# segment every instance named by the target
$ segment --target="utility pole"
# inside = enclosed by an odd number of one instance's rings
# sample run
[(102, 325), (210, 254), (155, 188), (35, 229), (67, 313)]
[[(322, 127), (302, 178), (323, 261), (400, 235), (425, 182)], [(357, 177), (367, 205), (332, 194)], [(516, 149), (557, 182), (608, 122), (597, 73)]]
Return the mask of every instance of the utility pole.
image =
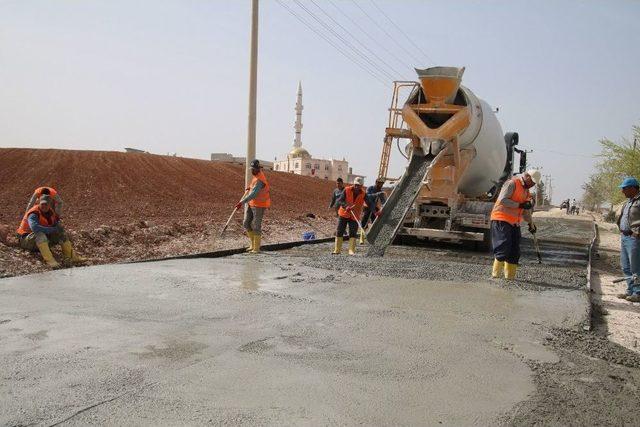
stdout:
[(258, 36), (259, 0), (252, 0), (251, 34), (250, 37), (250, 69), (249, 92), (249, 105), (248, 122), (247, 145), (246, 155), (245, 178), (245, 188), (249, 186), (252, 178), (250, 164), (256, 155), (256, 126), (257, 70)]

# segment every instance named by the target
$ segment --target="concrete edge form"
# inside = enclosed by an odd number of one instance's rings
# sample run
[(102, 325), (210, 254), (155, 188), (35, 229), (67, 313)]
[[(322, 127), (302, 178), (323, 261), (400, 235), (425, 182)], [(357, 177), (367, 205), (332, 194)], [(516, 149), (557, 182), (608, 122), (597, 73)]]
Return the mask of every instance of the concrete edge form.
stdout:
[(598, 227), (596, 222), (594, 221), (593, 225), (594, 233), (593, 237), (590, 243), (588, 252), (587, 275), (587, 279), (585, 291), (586, 291), (587, 303), (587, 322), (583, 329), (587, 331), (591, 331), (592, 327), (593, 304), (592, 297), (593, 290), (591, 285), (592, 277), (592, 265), (594, 254), (595, 249), (595, 245), (598, 239)]
[[(182, 259), (211, 258), (219, 258), (244, 253), (246, 253), (246, 248), (236, 248), (232, 249), (227, 249), (223, 250), (190, 254), (173, 256), (162, 258), (158, 258), (124, 262), (123, 264), (142, 263)], [(326, 238), (305, 241), (296, 241), (270, 244), (261, 246), (261, 250), (266, 251), (274, 251), (288, 249), (299, 246), (313, 244), (325, 243), (333, 241), (334, 237)]]

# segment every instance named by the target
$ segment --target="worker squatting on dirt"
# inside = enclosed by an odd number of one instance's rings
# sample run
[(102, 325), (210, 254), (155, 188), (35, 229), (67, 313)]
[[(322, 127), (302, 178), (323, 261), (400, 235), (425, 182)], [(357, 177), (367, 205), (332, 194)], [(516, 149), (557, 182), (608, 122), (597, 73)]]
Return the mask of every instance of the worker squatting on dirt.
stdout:
[(52, 206), (53, 202), (49, 195), (44, 194), (39, 196), (37, 204), (31, 208), (25, 213), (17, 232), (21, 248), (32, 251), (37, 248), (40, 252), (46, 264), (50, 267), (55, 268), (59, 267), (59, 263), (55, 259), (50, 250), (50, 244), (61, 244), (65, 264), (69, 265), (73, 263), (83, 263), (85, 260), (77, 255), (73, 249), (72, 244), (63, 227), (57, 214)]
[(246, 189), (245, 194), (235, 207), (239, 210), (243, 204), (247, 204), (244, 215), (243, 225), (250, 241), (250, 246), (246, 250), (255, 254), (260, 252), (262, 231), (261, 226), (264, 216), (265, 210), (271, 206), (270, 193), (270, 187), (258, 160), (251, 161), (251, 172), (253, 176), (250, 186)]
[(48, 195), (52, 200), (52, 204), (51, 206), (55, 211), (58, 217), (61, 218), (63, 217), (63, 200), (55, 189), (51, 187), (38, 187), (33, 193), (28, 203), (25, 213), (31, 209), (37, 202), (42, 195)]
[(385, 180), (382, 178), (377, 178), (374, 185), (367, 188), (365, 196), (365, 203), (361, 221), (360, 238), (360, 244), (364, 244), (365, 236), (365, 231), (369, 224), (374, 222), (375, 218), (379, 215), (382, 207), (386, 201), (386, 194), (382, 190)]
[(621, 235), (621, 250), (620, 254), (622, 270), (626, 278), (627, 288), (626, 293), (617, 295), (619, 298), (634, 302), (640, 302), (640, 286), (639, 279), (634, 280), (634, 277), (640, 277), (640, 184), (636, 178), (632, 177), (626, 177), (619, 186), (625, 196), (628, 200), (623, 206), (621, 213), (617, 218), (617, 222)]
[(523, 219), (529, 224), (529, 231), (534, 235), (537, 230), (532, 220), (532, 198), (528, 189), (540, 182), (541, 174), (536, 170), (530, 170), (519, 176), (515, 176), (504, 184), (492, 210), (491, 217), (491, 235), (494, 258), (492, 277), (496, 278), (500, 276), (503, 269), (505, 278), (511, 280), (515, 278), (520, 255), (520, 243), (521, 235), (520, 224)]
[(343, 194), (338, 198), (337, 203), (339, 207), (338, 212), (338, 221), (335, 240), (335, 244), (333, 254), (340, 254), (343, 242), (343, 235), (348, 225), (349, 233), (349, 247), (348, 252), (351, 256), (355, 254), (356, 238), (360, 219), (365, 198), (365, 192), (363, 188), (363, 179), (359, 177), (354, 180), (354, 185), (345, 187)]

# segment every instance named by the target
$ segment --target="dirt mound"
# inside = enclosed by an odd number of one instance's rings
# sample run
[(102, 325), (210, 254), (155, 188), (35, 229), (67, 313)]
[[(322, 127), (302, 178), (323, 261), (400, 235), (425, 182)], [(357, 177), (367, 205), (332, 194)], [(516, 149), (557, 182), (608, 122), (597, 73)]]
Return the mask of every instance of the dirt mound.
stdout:
[[(0, 148), (0, 229), (9, 231), (5, 245), (0, 238), (0, 275), (22, 274), (43, 268), (37, 257), (18, 250), (14, 234), (33, 190), (40, 186), (52, 186), (58, 190), (65, 203), (64, 223), (79, 248), (98, 263), (151, 258), (183, 253), (242, 246), (241, 214), (237, 214), (226, 236), (220, 239), (217, 232), (228, 217), (244, 189), (244, 167), (240, 165), (149, 154), (73, 150)], [(300, 240), (302, 232), (313, 229), (319, 237), (330, 235), (334, 220), (333, 213), (327, 207), (334, 183), (318, 179), (285, 173), (266, 171), (271, 187), (272, 206), (265, 219), (263, 240), (267, 243)], [(314, 218), (306, 217), (312, 212)]]

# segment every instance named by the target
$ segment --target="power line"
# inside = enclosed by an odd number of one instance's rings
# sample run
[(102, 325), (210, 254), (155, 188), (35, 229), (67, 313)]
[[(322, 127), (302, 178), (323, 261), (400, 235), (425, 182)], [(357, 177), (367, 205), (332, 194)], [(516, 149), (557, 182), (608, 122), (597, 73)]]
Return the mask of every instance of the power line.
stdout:
[(387, 83), (376, 74), (367, 67), (356, 60), (353, 56), (348, 53), (344, 51), (331, 40), (311, 25), (294, 11), (291, 9), (284, 3), (280, 0), (276, 0), (277, 3), (286, 10), (300, 22), (309, 29), (328, 43), (338, 51), (342, 55), (349, 60), (362, 69), (384, 86), (387, 87)]
[(417, 65), (423, 62), (412, 52), (407, 49), (404, 45), (397, 41), (395, 37), (388, 32), (379, 24), (358, 4), (356, 0), (351, 0), (354, 5), (375, 25), (390, 39), (406, 53), (413, 58)]
[(383, 44), (378, 42), (374, 36), (373, 36), (345, 12), (332, 0), (327, 0), (332, 6), (348, 20), (360, 30), (364, 34), (376, 45), (384, 50), (388, 54), (394, 58), (399, 64), (402, 64), (408, 68), (413, 76), (414, 69), (406, 64), (406, 61), (398, 57), (393, 51), (389, 49)]
[(356, 42), (370, 54), (396, 74), (397, 78), (393, 78), (395, 79), (400, 78), (402, 73), (400, 72), (369, 48), (363, 43), (350, 31), (342, 25), (327, 12), (314, 0), (310, 0), (318, 9), (334, 23), (342, 29), (346, 33), (352, 37)]
[(374, 0), (369, 0), (377, 10), (405, 37), (409, 42), (425, 56), (430, 62), (435, 64), (435, 61), (418, 45), (407, 35), (405, 31), (392, 20), (375, 2)]
[(368, 56), (362, 53), (361, 50), (354, 46), (347, 40), (338, 33), (329, 25), (321, 19), (311, 11), (298, 0), (292, 0), (317, 22), (328, 31), (336, 38), (340, 41), (365, 61), (375, 70), (379, 73), (386, 77), (390, 80), (393, 80), (393, 76), (388, 73), (372, 61), (370, 60)]

